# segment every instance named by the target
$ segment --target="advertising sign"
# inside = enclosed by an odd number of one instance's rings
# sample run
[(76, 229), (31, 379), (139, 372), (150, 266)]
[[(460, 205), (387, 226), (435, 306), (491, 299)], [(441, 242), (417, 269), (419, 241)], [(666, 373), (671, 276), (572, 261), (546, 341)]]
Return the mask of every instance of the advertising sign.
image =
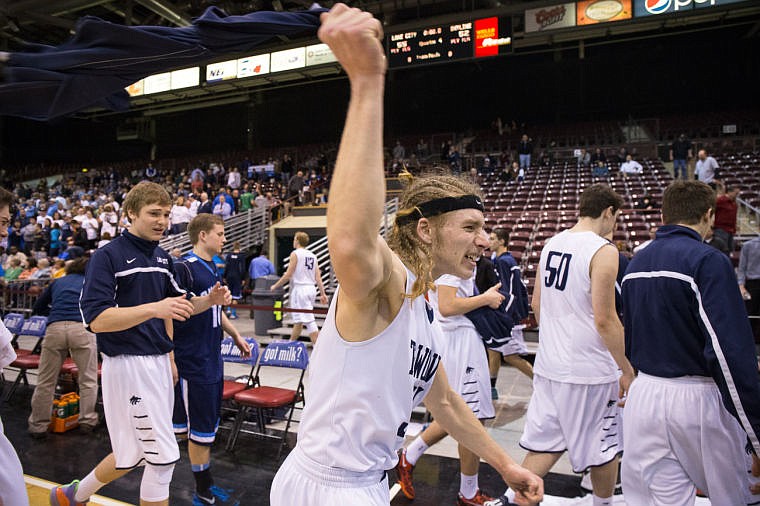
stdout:
[(193, 68), (182, 69), (171, 72), (170, 82), (172, 90), (196, 86), (198, 86), (200, 81), (200, 67), (191, 67)]
[(305, 67), (305, 46), (297, 48), (281, 51), (271, 53), (271, 72), (275, 72), (301, 68)]
[(525, 32), (534, 32), (575, 26), (576, 22), (576, 11), (574, 3), (566, 3), (557, 5), (535, 9), (526, 10), (525, 15)]
[(171, 75), (170, 71), (165, 73), (157, 74), (149, 76), (144, 79), (144, 94), (150, 94), (168, 91), (171, 89)]
[(131, 97), (144, 95), (144, 78), (134, 83), (125, 89)]
[(576, 14), (577, 20), (577, 25), (586, 25), (630, 19), (632, 16), (632, 0), (584, 0), (578, 2)]
[(474, 54), (476, 58), (490, 56), (494, 56), (507, 53), (511, 50), (512, 44), (512, 35), (511, 24), (507, 18), (490, 17), (476, 20), (474, 24), (475, 26), (475, 52)]
[(338, 60), (326, 44), (318, 44), (316, 45), (311, 45), (306, 47), (306, 66), (310, 66), (324, 64), (337, 61)]
[(211, 82), (234, 79), (237, 77), (237, 60), (230, 60), (209, 64), (206, 68), (206, 81)]
[(635, 0), (634, 5), (634, 15), (638, 17), (680, 12), (687, 11), (697, 8), (707, 8), (736, 3), (745, 1), (747, 0)]
[(270, 72), (270, 56), (268, 52), (267, 54), (251, 56), (238, 59), (237, 62), (238, 69), (237, 74), (239, 78), (248, 77), (266, 74)]

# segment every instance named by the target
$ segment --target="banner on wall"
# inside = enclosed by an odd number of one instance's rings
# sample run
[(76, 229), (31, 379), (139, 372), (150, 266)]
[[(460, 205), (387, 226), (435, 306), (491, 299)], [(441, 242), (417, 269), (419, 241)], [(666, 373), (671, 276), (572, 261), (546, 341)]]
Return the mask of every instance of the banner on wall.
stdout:
[(623, 20), (632, 18), (632, 0), (583, 0), (576, 3), (576, 9), (577, 25), (588, 25)]
[(525, 15), (525, 32), (535, 32), (575, 26), (576, 22), (576, 13), (575, 4), (571, 2), (562, 4), (535, 9), (526, 10)]
[(698, 8), (707, 8), (736, 3), (745, 2), (749, 0), (634, 0), (634, 15), (637, 17), (683, 12)]

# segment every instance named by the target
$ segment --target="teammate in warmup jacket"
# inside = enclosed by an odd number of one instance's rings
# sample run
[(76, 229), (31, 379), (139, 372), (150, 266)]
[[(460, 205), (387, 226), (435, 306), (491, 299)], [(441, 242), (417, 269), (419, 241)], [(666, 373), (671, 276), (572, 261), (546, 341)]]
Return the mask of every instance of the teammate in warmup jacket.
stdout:
[(624, 415), (626, 453), (622, 461), (622, 484), (627, 505), (694, 505), (696, 488), (706, 492), (712, 504), (741, 505), (760, 503), (760, 481), (750, 491), (749, 472), (760, 477), (760, 391), (752, 332), (730, 260), (719, 251), (702, 242), (712, 225), (716, 195), (706, 183), (676, 180), (663, 194), (662, 215), (664, 226), (660, 227), (653, 242), (631, 260), (622, 283), (625, 329), (626, 353), (639, 374), (631, 387)]
[(377, 233), (385, 202), (382, 140), (383, 106), (386, 63), (382, 44), (382, 25), (368, 13), (338, 3), (321, 19), (320, 40), (327, 43), (349, 76), (351, 97), (331, 188), (327, 217), (330, 255), (340, 285), (332, 301), (322, 332), (311, 358), (309, 384), (297, 444), (275, 476), (270, 495), (272, 506), (337, 504), (390, 505), (387, 471), (395, 466), (413, 407), (423, 400), (439, 422), (456, 439), (492, 464), (507, 482), (534, 503), (543, 497), (543, 481), (516, 464), (490, 437), (463, 400), (450, 387), (439, 358), (444, 345), (432, 309), (423, 297), (435, 278), (447, 273), (467, 277), (473, 271), (476, 259), (486, 245), (482, 204), (473, 187), (454, 177), (441, 176), (417, 181), (405, 192), (388, 245)]
[(102, 487), (141, 465), (145, 466), (140, 488), (140, 504), (168, 505), (169, 490), (174, 464), (180, 457), (171, 421), (177, 371), (173, 359), (172, 320), (184, 321), (194, 314), (207, 310), (210, 306), (229, 303), (230, 297), (227, 288), (215, 287), (208, 295), (190, 298), (177, 284), (172, 274), (172, 259), (158, 244), (169, 224), (170, 197), (161, 185), (143, 181), (132, 188), (123, 202), (123, 209), (130, 221), (130, 229), (95, 252), (87, 267), (80, 302), (84, 323), (97, 336), (98, 348), (103, 355), (102, 376), (103, 404), (112, 450), (84, 479), (51, 489), (50, 501), (53, 506), (83, 505)]
[[(213, 305), (207, 310), (184, 321), (174, 322), (174, 352), (179, 378), (175, 388), (173, 423), (175, 434), (188, 439), (188, 451), (191, 465), (196, 484), (194, 503), (214, 504), (216, 499), (226, 500), (227, 493), (213, 484), (210, 466), (210, 449), (214, 442), (221, 411), (223, 384), (223, 365), (220, 346), (224, 331), (231, 335), (243, 357), (250, 357), (251, 349), (228, 319), (220, 305)], [(220, 285), (221, 277), (212, 258), (221, 253), (225, 241), (223, 220), (219, 216), (201, 213), (190, 221), (187, 232), (194, 250), (174, 265), (175, 278), (180, 286), (193, 295), (206, 295)]]

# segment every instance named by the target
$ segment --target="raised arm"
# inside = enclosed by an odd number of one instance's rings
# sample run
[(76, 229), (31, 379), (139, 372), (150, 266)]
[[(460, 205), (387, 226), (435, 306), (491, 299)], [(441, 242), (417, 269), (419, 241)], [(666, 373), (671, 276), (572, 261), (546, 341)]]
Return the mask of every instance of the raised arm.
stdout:
[(620, 399), (624, 399), (634, 377), (634, 371), (632, 366), (625, 355), (624, 331), (615, 307), (615, 286), (619, 264), (619, 255), (617, 249), (611, 245), (604, 245), (596, 253), (592, 259), (590, 269), (592, 306), (596, 328), (600, 335), (604, 344), (623, 373), (620, 379)]
[(381, 41), (383, 34), (381, 24), (368, 13), (337, 3), (329, 13), (321, 14), (322, 25), (318, 33), (320, 39), (329, 46), (348, 75), (351, 88), (350, 101), (331, 186), (327, 217), (330, 253), (332, 264), (344, 295), (353, 300), (363, 300), (389, 279), (393, 263), (391, 251), (378, 235), (378, 231), (385, 201), (382, 140), (383, 122), (383, 103), (386, 63)]

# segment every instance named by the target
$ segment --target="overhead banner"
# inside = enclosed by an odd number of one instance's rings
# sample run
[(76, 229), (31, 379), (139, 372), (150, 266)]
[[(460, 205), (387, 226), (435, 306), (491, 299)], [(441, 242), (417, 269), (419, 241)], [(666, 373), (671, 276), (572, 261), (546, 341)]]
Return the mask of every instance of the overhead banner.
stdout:
[(237, 74), (239, 78), (268, 74), (270, 71), (270, 55), (268, 54), (258, 55), (241, 58), (237, 60)]
[(150, 94), (168, 91), (171, 89), (171, 72), (150, 75), (144, 79), (144, 94)]
[(200, 67), (194, 67), (173, 71), (171, 73), (170, 81), (172, 90), (190, 87), (198, 86), (200, 82)]
[(512, 44), (512, 28), (509, 18), (490, 17), (475, 20), (474, 25), (475, 38), (474, 55), (477, 58), (491, 56), (496, 56), (511, 52)]
[(525, 10), (525, 32), (535, 32), (576, 26), (576, 11), (574, 3), (566, 3), (558, 5), (534, 9)]
[(132, 97), (136, 96), (140, 96), (144, 94), (144, 79), (142, 79), (126, 88), (128, 94)]
[(588, 25), (623, 20), (632, 18), (632, 0), (584, 0), (576, 3), (577, 11), (576, 9), (577, 25)]
[(271, 72), (276, 72), (301, 68), (305, 67), (305, 47), (300, 47), (298, 48), (290, 49), (271, 53)]
[(221, 62), (209, 64), (206, 68), (206, 81), (211, 82), (234, 79), (237, 77), (237, 60), (230, 60)]
[(310, 45), (306, 47), (306, 66), (310, 66), (336, 62), (337, 58), (326, 44), (318, 44), (314, 45)]
[(634, 15), (639, 17), (688, 11), (698, 8), (707, 8), (748, 1), (746, 0), (634, 0)]

